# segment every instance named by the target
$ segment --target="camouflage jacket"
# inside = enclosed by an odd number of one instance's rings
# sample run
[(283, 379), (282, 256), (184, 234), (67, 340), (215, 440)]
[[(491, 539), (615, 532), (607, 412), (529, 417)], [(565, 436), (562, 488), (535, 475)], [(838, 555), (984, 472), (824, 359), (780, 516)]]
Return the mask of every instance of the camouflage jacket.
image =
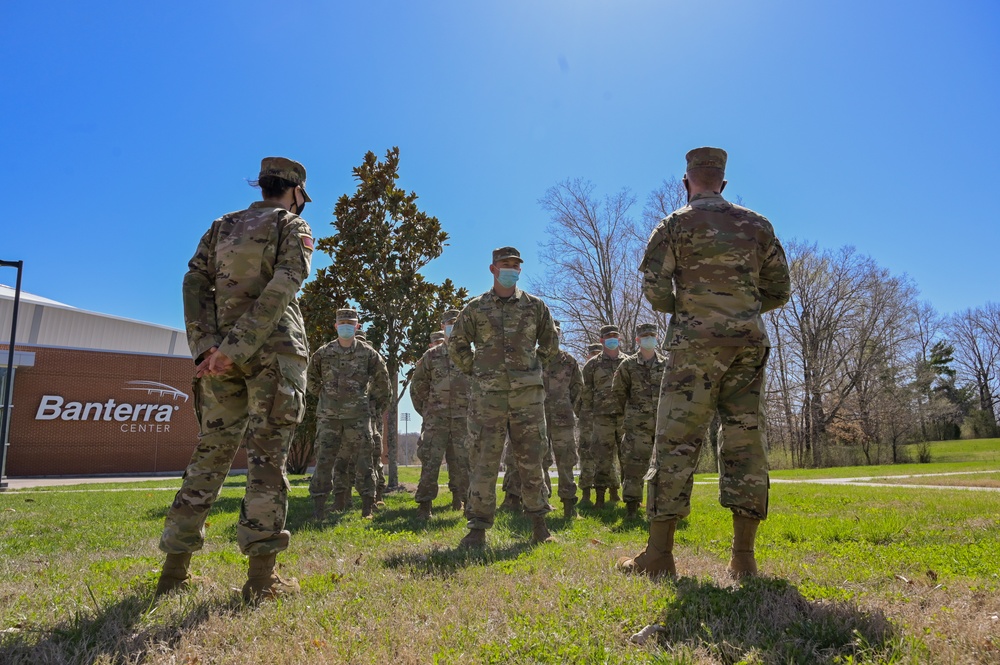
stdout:
[(614, 398), (624, 415), (624, 431), (639, 431), (652, 435), (655, 431), (656, 417), (662, 377), (665, 366), (666, 356), (658, 349), (652, 359), (644, 360), (639, 352), (624, 358), (614, 374), (612, 391)]
[(196, 360), (214, 345), (238, 365), (243, 365), (260, 350), (308, 357), (309, 353), (302, 316), (295, 298), (297, 292), (309, 273), (313, 242), (310, 228), (304, 219), (267, 201), (258, 201), (246, 210), (228, 214), (216, 220), (202, 238), (183, 279), (183, 296), (186, 330), (191, 353)]
[(644, 293), (654, 310), (672, 314), (665, 343), (668, 348), (682, 348), (691, 344), (731, 346), (770, 346), (761, 314), (785, 304), (790, 296), (790, 278), (784, 251), (767, 219), (748, 209), (728, 202), (717, 194), (697, 194), (689, 203), (664, 219), (651, 234), (640, 269), (644, 274)]
[(308, 392), (318, 395), (317, 418), (366, 419), (371, 416), (371, 404), (373, 401), (378, 414), (388, 407), (390, 395), (389, 377), (385, 362), (373, 348), (356, 340), (348, 347), (342, 347), (336, 339), (321, 347), (313, 354), (308, 371)]
[(447, 345), (441, 344), (428, 350), (416, 364), (411, 380), (410, 387), (411, 400), (415, 409), (423, 418), (434, 417), (466, 418), (468, 414), (470, 384), (469, 377), (457, 367), (450, 357)]
[(571, 426), (575, 424), (574, 415), (579, 415), (582, 402), (583, 380), (578, 361), (570, 354), (564, 350), (560, 350), (554, 359), (548, 364), (543, 373), (543, 378), (545, 389), (545, 409), (547, 421)]
[(457, 366), (464, 372), (473, 376), (473, 388), (482, 392), (506, 391), (531, 386), (543, 386), (542, 369), (558, 352), (558, 338), (549, 309), (542, 300), (519, 289), (505, 302), (491, 290), (471, 300), (460, 313), (448, 342), (449, 353)]
[(592, 416), (597, 415), (609, 416), (614, 415), (621, 415), (622, 411), (618, 403), (613, 397), (613, 376), (623, 356), (612, 358), (602, 351), (601, 355), (589, 359), (582, 370), (583, 382), (582, 408)]

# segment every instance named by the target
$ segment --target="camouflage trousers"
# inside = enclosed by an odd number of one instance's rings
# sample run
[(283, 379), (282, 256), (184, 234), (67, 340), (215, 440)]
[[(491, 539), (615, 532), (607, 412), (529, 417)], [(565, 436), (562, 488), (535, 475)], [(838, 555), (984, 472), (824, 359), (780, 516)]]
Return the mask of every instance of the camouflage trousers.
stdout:
[(594, 488), (594, 482), (596, 467), (592, 449), (593, 430), (591, 417), (580, 418), (580, 427), (578, 451), (580, 468), (580, 480), (579, 484), (580, 488), (585, 490)]
[(717, 410), (721, 424), (719, 491), (721, 504), (739, 515), (761, 520), (767, 518), (769, 482), (766, 443), (760, 412), (765, 365), (769, 349), (758, 347), (720, 347), (687, 348), (671, 350), (663, 375), (658, 410), (653, 458), (647, 473), (647, 514), (650, 520), (665, 520), (689, 516), (694, 473), (708, 426)]
[(655, 436), (655, 419), (647, 424), (626, 427), (621, 446), (621, 465), (622, 497), (625, 502), (642, 502), (645, 482), (644, 478), (650, 466)]
[[(382, 451), (383, 441), (381, 433), (382, 425), (382, 418), (373, 418), (372, 423), (372, 462), (377, 490), (384, 491), (386, 487), (386, 483), (382, 461)], [(352, 473), (357, 471), (352, 469)]]
[(468, 419), (436, 416), (429, 416), (423, 420), (423, 428), (418, 445), (417, 456), (421, 463), (421, 475), (414, 498), (418, 503), (432, 500), (437, 497), (439, 476), (442, 462), (447, 458), (448, 462), (449, 485), (454, 495), (464, 500), (468, 494), (469, 482), (469, 455), (466, 443), (468, 435)]
[(541, 463), (547, 447), (547, 438), (543, 404), (544, 392), (542, 386), (529, 386), (508, 391), (483, 393), (477, 390), (473, 392), (469, 415), (470, 473), (470, 490), (465, 512), (469, 529), (488, 529), (493, 525), (496, 509), (496, 485), (505, 438), (509, 437), (512, 452), (521, 478), (522, 500), (526, 512), (530, 514), (544, 514), (549, 511)]
[[(500, 487), (504, 493), (516, 496), (520, 498), (522, 493), (521, 486), (520, 473), (512, 450), (508, 440), (505, 444), (502, 460), (504, 468), (504, 477)], [(553, 455), (550, 441), (542, 462), (543, 477), (546, 485), (546, 498), (551, 497), (551, 482), (549, 470), (553, 462)]]
[(370, 418), (366, 417), (351, 419), (317, 418), (316, 447), (316, 464), (309, 488), (311, 496), (326, 496), (332, 493), (349, 492), (353, 483), (362, 497), (375, 497), (376, 477), (373, 467), (373, 444), (371, 439)]
[(598, 415), (594, 414), (592, 424), (591, 453), (593, 457), (595, 466), (594, 486), (598, 488), (616, 488), (620, 486), (618, 468), (620, 464), (619, 457), (619, 450), (622, 432), (622, 418), (618, 415)]
[(237, 526), (237, 539), (241, 552), (251, 556), (267, 555), (286, 550), (291, 535), (285, 528), (289, 484), (284, 471), (288, 450), (295, 428), (303, 417), (307, 359), (292, 355), (261, 354), (244, 367), (233, 367), (223, 375), (202, 377), (193, 381), (194, 406), (200, 427), (199, 442), (185, 471), (181, 488), (176, 494), (167, 515), (159, 546), (167, 554), (190, 553), (201, 549), (204, 543), (206, 518), (222, 487), (241, 443), (245, 443), (248, 462), (247, 483)]
[[(577, 493), (577, 486), (574, 480), (574, 467), (577, 463), (578, 456), (574, 417), (572, 413), (564, 414), (549, 414), (547, 416), (547, 426), (549, 442), (549, 460), (554, 459), (557, 470), (558, 484), (558, 495), (561, 500), (575, 500)], [(544, 466), (547, 476), (551, 461)]]

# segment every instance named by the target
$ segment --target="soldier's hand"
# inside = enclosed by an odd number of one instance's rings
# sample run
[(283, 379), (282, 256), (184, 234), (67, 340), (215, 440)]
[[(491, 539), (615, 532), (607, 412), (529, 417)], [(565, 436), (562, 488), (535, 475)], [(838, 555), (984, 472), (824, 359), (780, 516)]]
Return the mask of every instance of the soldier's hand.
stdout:
[(219, 352), (217, 347), (212, 347), (205, 358), (196, 368), (196, 377), (200, 378), (206, 375), (220, 375), (226, 373), (233, 365), (233, 361), (223, 353)]

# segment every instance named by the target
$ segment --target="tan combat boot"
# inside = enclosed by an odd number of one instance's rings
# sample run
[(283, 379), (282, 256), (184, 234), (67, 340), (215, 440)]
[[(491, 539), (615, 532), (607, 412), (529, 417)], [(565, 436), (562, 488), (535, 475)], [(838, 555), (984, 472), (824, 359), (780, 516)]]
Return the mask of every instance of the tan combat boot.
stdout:
[(624, 557), (620, 558), (616, 567), (623, 572), (645, 574), (654, 578), (662, 576), (676, 576), (676, 569), (672, 552), (676, 525), (676, 519), (664, 521), (654, 521), (650, 523), (650, 532), (647, 544), (643, 551), (632, 558)]
[(326, 509), (327, 495), (318, 495), (313, 497), (314, 505), (314, 509), (313, 518), (318, 521), (323, 521), (326, 517)]
[(481, 549), (485, 547), (486, 543), (486, 534), (485, 529), (470, 528), (468, 533), (460, 542), (458, 547), (466, 549)]
[(638, 518), (639, 501), (626, 501), (626, 519), (634, 519)]
[(605, 496), (606, 488), (597, 487), (595, 490), (596, 499), (594, 505), (595, 508), (600, 509), (604, 508), (605, 504)]
[(733, 518), (733, 524), (734, 536), (732, 546), (731, 559), (726, 570), (732, 579), (737, 580), (757, 575), (757, 567), (754, 554), (754, 545), (756, 532), (759, 525), (759, 520), (738, 515), (734, 513)]
[(184, 553), (180, 554), (167, 554), (155, 592), (155, 596), (160, 596), (177, 590), (186, 589), (189, 585), (190, 577), (189, 572), (191, 553)]
[(571, 499), (564, 499), (562, 503), (563, 503), (563, 515), (565, 519), (572, 519), (577, 515), (575, 507), (577, 502), (575, 498)]
[(350, 494), (350, 490), (337, 492), (334, 497), (333, 511), (342, 512), (347, 509), (348, 498)]
[(375, 504), (375, 508), (381, 508), (385, 507), (384, 496), (383, 488), (379, 487), (376, 489)]
[(249, 556), (248, 578), (242, 589), (243, 600), (249, 603), (298, 593), (300, 588), (298, 581), (294, 578), (282, 578), (275, 571), (276, 554)]
[(367, 519), (373, 519), (373, 511), (375, 503), (374, 497), (363, 496), (362, 499), (362, 518)]
[(507, 493), (503, 502), (499, 507), (500, 510), (505, 510), (513, 512), (521, 512), (522, 508), (522, 502), (520, 496), (509, 493)]
[(432, 512), (432, 501), (423, 501), (418, 503), (418, 508), (417, 519), (422, 522), (426, 522), (431, 518)]
[(610, 488), (608, 501), (612, 503), (618, 502), (621, 500), (619, 494), (619, 488), (615, 487)]
[(531, 544), (539, 544), (547, 542), (554, 542), (555, 539), (548, 530), (544, 514), (539, 515), (531, 515), (531, 519), (533, 528), (531, 539)]

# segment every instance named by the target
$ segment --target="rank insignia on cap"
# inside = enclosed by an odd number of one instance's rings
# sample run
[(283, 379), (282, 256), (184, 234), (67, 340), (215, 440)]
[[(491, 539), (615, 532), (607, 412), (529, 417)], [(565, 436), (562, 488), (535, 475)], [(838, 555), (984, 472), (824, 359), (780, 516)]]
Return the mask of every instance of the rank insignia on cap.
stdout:
[(301, 242), (304, 247), (310, 250), (314, 250), (314, 241), (312, 237), (305, 235), (300, 235)]

